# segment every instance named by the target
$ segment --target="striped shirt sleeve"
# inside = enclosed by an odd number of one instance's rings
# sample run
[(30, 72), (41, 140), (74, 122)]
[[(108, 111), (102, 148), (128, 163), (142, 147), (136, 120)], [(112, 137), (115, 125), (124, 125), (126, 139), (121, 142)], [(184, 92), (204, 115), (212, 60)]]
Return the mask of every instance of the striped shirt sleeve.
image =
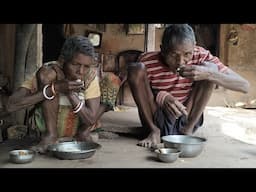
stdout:
[(223, 73), (225, 73), (228, 69), (228, 67), (223, 64), (218, 57), (214, 56), (210, 53), (211, 52), (201, 47), (197, 46), (195, 49), (194, 58), (198, 58), (200, 64), (201, 63), (205, 61), (211, 62), (215, 63), (218, 67), (218, 70)]

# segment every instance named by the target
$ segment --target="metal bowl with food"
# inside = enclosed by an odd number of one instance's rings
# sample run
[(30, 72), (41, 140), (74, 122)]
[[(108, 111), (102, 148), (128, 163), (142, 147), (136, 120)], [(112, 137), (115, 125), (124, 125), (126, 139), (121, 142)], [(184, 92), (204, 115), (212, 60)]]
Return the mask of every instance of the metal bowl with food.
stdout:
[(195, 157), (199, 155), (202, 151), (204, 147), (206, 140), (205, 138), (198, 137), (194, 136), (184, 135), (166, 135), (168, 136), (164, 136), (161, 138), (163, 142), (165, 147), (170, 148), (176, 148), (181, 151), (180, 155), (178, 156), (183, 157)]
[(163, 162), (170, 163), (175, 162), (178, 158), (180, 153), (182, 152), (177, 149), (173, 148), (158, 148), (157, 150), (156, 148), (154, 152), (157, 154), (157, 158)]
[(100, 144), (93, 142), (88, 141), (80, 142), (73, 141), (71, 142), (65, 142), (54, 144), (52, 144), (47, 147), (47, 151), (55, 157), (59, 158), (57, 159), (69, 160), (84, 159), (89, 158), (95, 154), (96, 150), (100, 148), (101, 146)]
[(10, 162), (19, 164), (28, 163), (32, 162), (33, 161), (35, 156), (35, 152), (31, 150), (27, 150), (23, 149), (24, 150), (13, 150), (9, 152), (9, 158)]

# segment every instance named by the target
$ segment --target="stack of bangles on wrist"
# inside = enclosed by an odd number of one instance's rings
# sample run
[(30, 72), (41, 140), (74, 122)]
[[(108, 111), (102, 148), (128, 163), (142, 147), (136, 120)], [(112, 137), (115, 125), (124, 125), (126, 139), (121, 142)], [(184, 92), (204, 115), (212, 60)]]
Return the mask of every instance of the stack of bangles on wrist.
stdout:
[(73, 113), (78, 113), (82, 108), (85, 102), (83, 99), (82, 102), (81, 100), (73, 110)]
[(43, 89), (43, 95), (47, 100), (51, 100), (54, 99), (54, 98), (56, 94), (54, 83), (51, 83), (51, 92), (52, 90), (53, 95), (52, 96), (48, 96), (46, 92), (47, 89), (50, 85), (50, 84), (45, 85)]

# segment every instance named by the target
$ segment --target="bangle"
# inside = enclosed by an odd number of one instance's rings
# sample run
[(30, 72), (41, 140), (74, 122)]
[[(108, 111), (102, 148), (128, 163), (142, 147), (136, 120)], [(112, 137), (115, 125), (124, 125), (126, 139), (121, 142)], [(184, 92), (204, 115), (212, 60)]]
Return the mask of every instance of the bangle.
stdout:
[(82, 101), (80, 101), (73, 110), (74, 111), (76, 111), (79, 107), (80, 106)]
[(85, 101), (83, 99), (78, 105), (79, 106), (75, 108), (78, 108), (72, 112), (77, 113), (82, 109), (82, 108), (84, 104)]
[(44, 86), (43, 91), (43, 95), (47, 100), (51, 100), (54, 99), (55, 96), (53, 94), (51, 97), (47, 96), (46, 91), (46, 89), (51, 85), (48, 84)]
[(55, 84), (53, 82), (51, 85), (51, 89), (54, 96), (56, 95), (55, 86)]

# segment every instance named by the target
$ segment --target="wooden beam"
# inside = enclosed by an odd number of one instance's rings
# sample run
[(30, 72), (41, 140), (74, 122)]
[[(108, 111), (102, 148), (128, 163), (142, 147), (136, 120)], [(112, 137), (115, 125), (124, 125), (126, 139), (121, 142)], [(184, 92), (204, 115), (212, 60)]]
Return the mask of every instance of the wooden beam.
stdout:
[(145, 24), (145, 52), (150, 51), (155, 51), (155, 24)]

